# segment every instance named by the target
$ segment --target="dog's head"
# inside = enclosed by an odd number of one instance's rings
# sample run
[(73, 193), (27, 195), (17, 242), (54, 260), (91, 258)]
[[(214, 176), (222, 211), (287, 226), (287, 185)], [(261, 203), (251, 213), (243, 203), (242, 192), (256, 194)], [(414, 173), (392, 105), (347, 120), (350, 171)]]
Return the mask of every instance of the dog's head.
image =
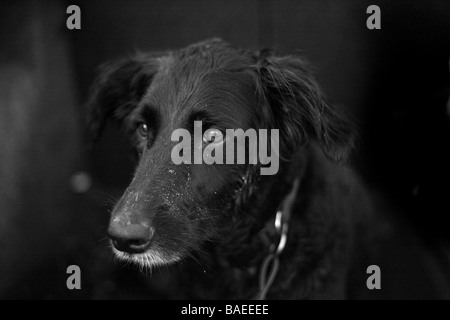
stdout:
[[(221, 241), (217, 237), (221, 228), (236, 221), (236, 201), (250, 184), (249, 173), (256, 165), (246, 164), (199, 164), (183, 162), (177, 165), (172, 155), (185, 157), (187, 151), (174, 148), (180, 143), (172, 137), (177, 128), (195, 136), (196, 121), (201, 121), (202, 133), (208, 130), (214, 136), (219, 131), (225, 135), (226, 129), (279, 129), (280, 154), (284, 161), (289, 161), (301, 145), (314, 139), (331, 161), (343, 160), (353, 145), (351, 125), (326, 102), (303, 60), (297, 56), (278, 57), (267, 51), (255, 53), (233, 49), (220, 40), (213, 39), (190, 46), (182, 50), (157, 54), (138, 54), (133, 57), (104, 65), (94, 86), (90, 102), (92, 108), (90, 125), (94, 135), (98, 135), (109, 119), (121, 125), (132, 139), (139, 160), (132, 182), (116, 205), (111, 216), (109, 231), (117, 256), (149, 267), (174, 262), (197, 251), (205, 241)], [(206, 139), (202, 135), (200, 143), (190, 142), (192, 159), (218, 140)]]

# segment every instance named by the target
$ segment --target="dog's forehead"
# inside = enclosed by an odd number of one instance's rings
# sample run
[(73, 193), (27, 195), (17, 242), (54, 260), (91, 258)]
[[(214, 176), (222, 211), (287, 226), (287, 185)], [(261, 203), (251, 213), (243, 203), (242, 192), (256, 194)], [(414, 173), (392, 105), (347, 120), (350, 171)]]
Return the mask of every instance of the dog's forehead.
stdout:
[(192, 45), (186, 48), (174, 52), (171, 59), (166, 67), (174, 73), (174, 76), (182, 77), (187, 75), (200, 77), (206, 74), (221, 71), (230, 71), (244, 68), (250, 64), (251, 62), (247, 54), (243, 51), (236, 50), (224, 42), (217, 40), (207, 41), (198, 44)]
[(214, 39), (201, 42), (176, 51), (171, 51), (166, 55), (158, 58), (159, 66), (158, 73), (163, 74), (173, 72), (181, 74), (188, 73), (201, 75), (203, 73), (211, 72), (220, 69), (234, 69), (245, 66), (247, 64), (251, 63), (248, 52), (230, 47), (228, 44), (220, 40)]
[(219, 39), (211, 39), (199, 43), (193, 44), (187, 47), (174, 52), (177, 57), (181, 60), (186, 59), (194, 59), (198, 58), (202, 60), (214, 60), (220, 63), (220, 59), (235, 58), (243, 54), (243, 52), (231, 47), (229, 44)]
[[(222, 47), (215, 47), (205, 44), (178, 51), (162, 57), (158, 58), (159, 67), (147, 92), (143, 99), (142, 105), (152, 106), (166, 116), (173, 118), (180, 118), (189, 113), (211, 109), (220, 112), (225, 104), (246, 104), (250, 103), (249, 99), (254, 91), (253, 85), (249, 75), (245, 74), (245, 70), (250, 64), (249, 58), (233, 49)], [(235, 112), (245, 112), (244, 108), (238, 108)]]

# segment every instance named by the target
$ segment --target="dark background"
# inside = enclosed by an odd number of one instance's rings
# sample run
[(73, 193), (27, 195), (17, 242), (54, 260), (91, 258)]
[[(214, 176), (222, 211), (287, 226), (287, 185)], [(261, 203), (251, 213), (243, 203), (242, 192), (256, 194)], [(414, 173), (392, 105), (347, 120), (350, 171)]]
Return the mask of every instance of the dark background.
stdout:
[[(253, 48), (272, 47), (282, 54), (297, 52), (307, 57), (315, 66), (318, 80), (329, 98), (345, 107), (359, 123), (361, 134), (359, 149), (352, 162), (371, 188), (385, 197), (393, 213), (415, 229), (431, 253), (437, 256), (444, 266), (449, 264), (448, 243), (450, 239), (447, 222), (450, 211), (450, 107), (447, 103), (450, 92), (449, 62), (450, 52), (450, 1), (358, 1), (314, 0), (296, 1), (278, 0), (110, 1), (3, 1), (0, 5), (0, 298), (116, 298), (163, 297), (154, 295), (155, 288), (164, 286), (168, 272), (161, 272), (158, 277), (147, 279), (113, 261), (105, 235), (109, 209), (130, 180), (133, 166), (125, 139), (119, 131), (111, 127), (93, 149), (86, 148), (84, 126), (86, 111), (84, 106), (97, 66), (107, 60), (117, 58), (135, 51), (174, 49), (211, 37), (220, 37), (237, 47)], [(73, 292), (66, 289), (66, 267), (72, 264), (80, 265), (83, 273), (83, 290)], [(81, 30), (66, 30), (66, 8), (71, 3), (81, 7)], [(371, 3), (381, 7), (381, 30), (368, 30), (366, 9)], [(78, 171), (88, 180), (89, 190), (80, 193), (72, 179)], [(406, 297), (424, 297), (411, 291)]]

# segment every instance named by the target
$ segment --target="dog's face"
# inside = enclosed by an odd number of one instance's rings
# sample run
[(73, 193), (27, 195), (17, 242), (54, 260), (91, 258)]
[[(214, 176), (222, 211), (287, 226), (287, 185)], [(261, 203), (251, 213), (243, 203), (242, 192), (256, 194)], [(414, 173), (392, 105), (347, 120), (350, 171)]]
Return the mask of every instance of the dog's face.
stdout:
[[(236, 222), (236, 203), (250, 182), (249, 175), (254, 173), (254, 164), (174, 164), (172, 153), (177, 142), (171, 138), (176, 129), (184, 129), (194, 135), (196, 121), (201, 121), (203, 132), (209, 129), (219, 130), (224, 134), (226, 129), (279, 129), (281, 154), (287, 160), (307, 138), (318, 140), (325, 152), (333, 161), (341, 158), (351, 146), (351, 130), (347, 127), (348, 123), (325, 103), (317, 87), (300, 59), (295, 57), (277, 58), (263, 52), (257, 54), (233, 49), (220, 40), (209, 40), (175, 52), (139, 56), (104, 66), (94, 88), (91, 101), (93, 107), (91, 127), (97, 134), (109, 118), (122, 125), (130, 136), (139, 159), (133, 180), (112, 212), (108, 233), (112, 240), (117, 256), (148, 267), (175, 262), (199, 250), (205, 241), (220, 241), (217, 236), (222, 228)], [(203, 149), (213, 142), (206, 140), (199, 144), (192, 143), (192, 153), (198, 148)]]

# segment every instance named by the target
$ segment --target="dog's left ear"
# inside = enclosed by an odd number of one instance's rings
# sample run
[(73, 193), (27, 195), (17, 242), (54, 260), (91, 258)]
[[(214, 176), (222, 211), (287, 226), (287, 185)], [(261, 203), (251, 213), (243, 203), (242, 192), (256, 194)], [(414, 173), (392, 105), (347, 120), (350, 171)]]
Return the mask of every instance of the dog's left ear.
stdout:
[(329, 159), (338, 162), (347, 158), (354, 146), (354, 127), (352, 123), (342, 112), (337, 110), (326, 101), (312, 75), (307, 64), (300, 58), (296, 56), (277, 57), (272, 55), (270, 51), (261, 51), (256, 56), (256, 65), (258, 77), (257, 82), (257, 89), (270, 109), (275, 121), (275, 125), (280, 131), (280, 143), (282, 155), (288, 155), (293, 153), (300, 143), (306, 142), (309, 138), (316, 139)]
[(96, 141), (109, 119), (120, 125), (126, 117), (134, 110), (145, 93), (152, 80), (154, 75), (157, 71), (157, 60), (154, 54), (136, 54), (135, 56), (116, 61), (106, 63), (100, 67), (99, 74), (91, 89), (90, 98), (88, 102), (89, 112), (89, 128), (91, 139)]

